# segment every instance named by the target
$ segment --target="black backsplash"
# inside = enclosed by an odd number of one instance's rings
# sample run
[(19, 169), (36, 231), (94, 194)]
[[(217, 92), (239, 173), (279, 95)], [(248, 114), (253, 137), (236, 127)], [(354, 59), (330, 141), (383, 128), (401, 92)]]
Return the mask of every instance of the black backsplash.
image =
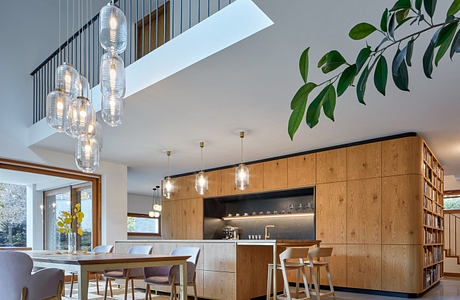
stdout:
[(315, 215), (299, 216), (293, 216), (282, 218), (242, 219), (237, 219), (224, 221), (221, 217), (228, 216), (245, 215), (276, 214), (313, 213), (315, 212), (315, 205), (314, 188), (304, 188), (300, 189), (242, 195), (237, 195), (204, 199), (204, 239), (220, 239), (224, 238), (223, 227), (227, 225), (235, 226), (239, 228), (240, 239), (248, 239), (248, 235), (259, 235), (264, 239), (264, 226), (270, 224), (276, 227), (269, 229), (270, 237), (274, 239), (304, 240), (315, 239)]

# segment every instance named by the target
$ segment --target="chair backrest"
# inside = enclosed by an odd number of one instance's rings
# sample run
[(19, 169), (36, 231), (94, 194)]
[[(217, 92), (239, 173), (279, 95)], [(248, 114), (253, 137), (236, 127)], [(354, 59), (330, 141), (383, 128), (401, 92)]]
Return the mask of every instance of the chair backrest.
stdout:
[(21, 252), (11, 251), (0, 251), (0, 299), (20, 299), (22, 290), (26, 285), (30, 277), (33, 266), (33, 260), (26, 254)]
[(96, 246), (93, 250), (93, 252), (104, 253), (112, 253), (113, 251), (113, 245), (98, 245), (100, 246)]
[(135, 246), (131, 247), (128, 251), (128, 254), (152, 254), (152, 250), (153, 250), (152, 246), (144, 245), (146, 246)]
[(327, 248), (319, 247), (311, 250), (310, 251), (308, 254), (309, 260), (312, 261), (316, 258), (318, 260), (322, 259), (320, 258), (324, 258), (326, 259), (332, 255), (333, 248), (329, 247)]
[(181, 248), (177, 248), (171, 251), (171, 255), (185, 256), (189, 256), (191, 257), (187, 259), (187, 262), (190, 262), (194, 264), (195, 265), (197, 264), (200, 252), (200, 248), (196, 247), (179, 247)]
[(288, 248), (279, 255), (280, 259), (281, 263), (282, 262), (288, 259), (304, 259), (308, 257), (309, 252), (309, 248), (305, 247), (290, 247), (292, 248)]

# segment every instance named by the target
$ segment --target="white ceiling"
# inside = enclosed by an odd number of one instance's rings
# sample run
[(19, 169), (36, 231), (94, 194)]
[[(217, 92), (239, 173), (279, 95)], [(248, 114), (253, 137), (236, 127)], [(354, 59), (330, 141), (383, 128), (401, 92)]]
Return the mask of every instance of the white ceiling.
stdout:
[[(421, 60), (428, 40), (421, 38), (416, 42), (413, 61), (414, 67), (410, 69), (410, 93), (398, 91), (389, 79), (386, 98), (377, 93), (370, 79), (366, 96), (366, 107), (357, 102), (354, 89), (350, 89), (337, 103), (335, 124), (322, 116), (317, 128), (309, 129), (303, 123), (292, 143), (287, 133), (287, 125), (290, 113), (289, 102), (302, 82), (298, 70), (298, 57), (305, 47), (311, 46), (311, 60), (310, 80), (320, 82), (327, 78), (313, 67), (321, 56), (328, 50), (339, 49), (351, 62), (365, 43), (348, 39), (348, 31), (354, 25), (362, 21), (377, 23), (384, 8), (392, 5), (394, 1), (287, 0), (255, 0), (256, 4), (273, 20), (274, 25), (126, 99), (126, 122), (119, 128), (104, 127), (103, 159), (128, 164), (128, 192), (150, 195), (151, 189), (167, 172), (166, 156), (161, 151), (165, 149), (173, 149), (172, 174), (195, 171), (200, 168), (199, 140), (205, 140), (205, 167), (209, 168), (237, 163), (239, 159), (239, 138), (237, 132), (241, 127), (249, 130), (245, 145), (245, 160), (255, 160), (345, 143), (411, 131), (417, 132), (426, 139), (445, 166), (448, 174), (460, 174), (460, 133), (457, 119), (460, 108), (458, 79), (459, 57), (455, 58), (453, 63), (446, 57), (435, 70), (433, 80), (425, 79), (421, 67)], [(55, 135), (41, 142), (39, 146), (73, 153), (73, 141), (62, 135)], [(449, 3), (439, 3), (439, 11), (445, 11)], [(388, 61), (392, 60), (394, 52), (387, 54)]]

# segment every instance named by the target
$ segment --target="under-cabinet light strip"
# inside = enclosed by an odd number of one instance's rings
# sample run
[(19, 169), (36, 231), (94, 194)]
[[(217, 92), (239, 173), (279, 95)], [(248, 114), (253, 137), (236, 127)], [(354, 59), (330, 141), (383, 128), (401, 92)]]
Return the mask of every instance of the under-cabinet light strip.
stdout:
[(315, 214), (313, 213), (296, 213), (294, 214), (290, 214), (262, 215), (258, 215), (238, 216), (224, 217), (221, 219), (226, 220), (234, 220), (249, 219), (253, 219), (272, 218), (278, 218), (295, 217), (310, 216)]

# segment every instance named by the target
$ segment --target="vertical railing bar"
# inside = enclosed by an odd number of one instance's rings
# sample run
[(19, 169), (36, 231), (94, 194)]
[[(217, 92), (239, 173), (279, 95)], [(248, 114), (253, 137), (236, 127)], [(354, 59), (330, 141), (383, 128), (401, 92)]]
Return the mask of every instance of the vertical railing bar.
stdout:
[(167, 43), (166, 42), (166, 30), (167, 14), (167, 9), (166, 0), (163, 0), (163, 44)]
[(95, 76), (95, 53), (96, 49), (95, 40), (95, 24), (93, 24), (93, 28), (92, 32), (93, 36), (92, 37), (92, 62), (93, 60), (92, 69), (92, 83), (90, 87), (92, 88), (94, 84)]
[(180, 32), (181, 34), (183, 29), (181, 28), (183, 27), (182, 24), (182, 20), (183, 22), (182, 17), (182, 1), (184, 0), (180, 0)]
[[(129, 36), (131, 36), (132, 32), (131, 24), (132, 22), (132, 0), (129, 0), (129, 18)], [(129, 52), (129, 61), (131, 64), (132, 60), (131, 62), (132, 45), (132, 38), (130, 38), (129, 45), (130, 43)]]
[(218, 6), (217, 11), (219, 11), (221, 6), (221, 2), (222, 1), (218, 0)]
[(174, 32), (174, 26), (175, 28), (174, 24), (175, 20), (174, 15), (175, 17), (175, 11), (174, 6), (175, 0), (171, 0), (172, 2), (171, 14), (172, 16), (171, 28), (170, 39), (174, 38), (175, 33)]
[(152, 26), (152, 19), (151, 21), (152, 15), (151, 17), (152, 13), (152, 0), (149, 0), (149, 51), (148, 51), (149, 53), (152, 51), (151, 46), (152, 27), (151, 29)]
[(36, 78), (35, 74), (32, 75), (33, 79), (33, 98), (32, 96), (33, 102), (33, 110), (32, 112), (33, 124), (35, 124), (35, 91), (36, 85), (35, 76)]
[[(127, 17), (126, 3), (126, 0), (123, 0), (123, 8), (124, 6), (123, 10)], [(128, 51), (124, 51), (123, 54), (123, 61), (125, 65), (126, 63), (126, 52)], [(131, 19), (127, 18), (128, 22), (130, 22), (130, 20)], [(120, 8), (121, 6), (121, 0), (120, 2)], [(130, 32), (128, 35), (129, 38), (130, 34)], [(98, 20), (98, 25), (99, 23), (99, 18)], [(129, 41), (126, 42), (129, 44)], [(99, 45), (99, 42), (98, 43)], [(128, 47), (127, 48), (128, 50)], [(99, 55), (98, 56), (99, 58)], [(98, 69), (99, 71), (99, 68)]]
[(211, 16), (210, 15), (210, 0), (207, 0), (207, 17)]
[(146, 55), (145, 54), (145, 30), (144, 26), (145, 16), (145, 0), (141, 0), (143, 1), (142, 6), (142, 56)]
[(191, 27), (191, 0), (188, 0), (188, 29), (192, 28)]
[(156, 36), (155, 41), (156, 39), (155, 46), (156, 44), (155, 48), (158, 48), (158, 43), (159, 45), (158, 38), (158, 23), (159, 5), (158, 0), (156, 0), (156, 11), (155, 9), (156, 21), (155, 25), (156, 27)]
[[(100, 73), (99, 75), (100, 69), (100, 59), (99, 50), (100, 46), (99, 37), (99, 32), (97, 35), (97, 45), (95, 45), (97, 53), (97, 60), (96, 65), (97, 63), (97, 70), (96, 68), (97, 74), (97, 76), (96, 76), (94, 85), (97, 85), (99, 83), (99, 79)], [(100, 20), (98, 17), (97, 22), (97, 28), (99, 28), (99, 24)]]
[(138, 54), (138, 32), (139, 10), (139, 0), (136, 0), (136, 18), (135, 22), (136, 26), (135, 25), (136, 30), (135, 39), (135, 60), (139, 59)]
[(198, 0), (198, 9), (197, 7), (198, 13), (198, 24), (201, 20), (200, 16), (201, 4), (201, 0)]

